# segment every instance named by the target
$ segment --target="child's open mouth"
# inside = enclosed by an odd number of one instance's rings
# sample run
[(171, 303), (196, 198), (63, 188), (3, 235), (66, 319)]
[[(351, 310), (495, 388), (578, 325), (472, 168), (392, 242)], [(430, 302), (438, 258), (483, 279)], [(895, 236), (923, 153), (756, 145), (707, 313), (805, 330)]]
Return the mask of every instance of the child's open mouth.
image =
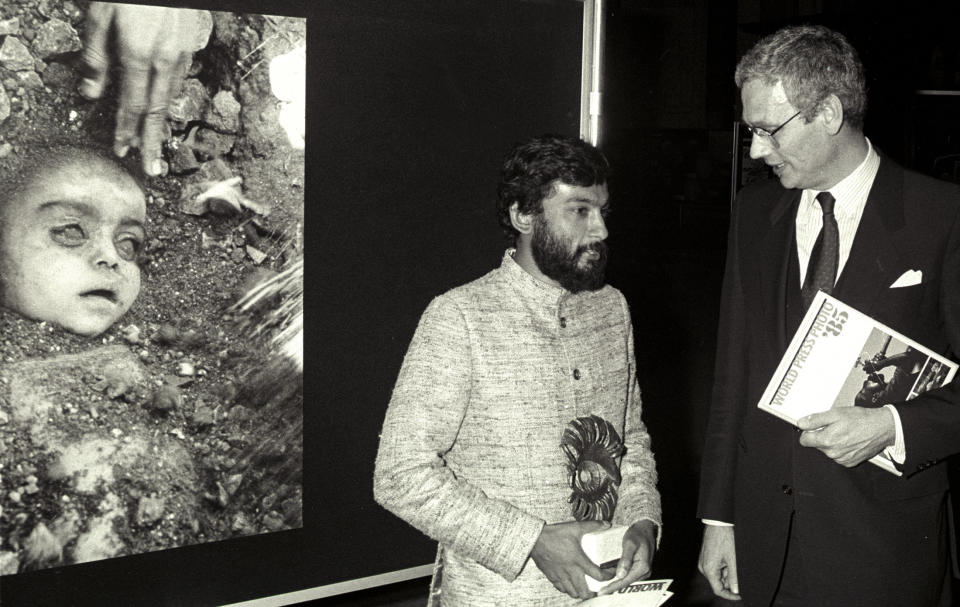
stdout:
[(106, 299), (111, 303), (116, 304), (118, 300), (117, 296), (115, 292), (107, 289), (96, 289), (82, 293), (81, 292), (81, 297), (93, 297)]

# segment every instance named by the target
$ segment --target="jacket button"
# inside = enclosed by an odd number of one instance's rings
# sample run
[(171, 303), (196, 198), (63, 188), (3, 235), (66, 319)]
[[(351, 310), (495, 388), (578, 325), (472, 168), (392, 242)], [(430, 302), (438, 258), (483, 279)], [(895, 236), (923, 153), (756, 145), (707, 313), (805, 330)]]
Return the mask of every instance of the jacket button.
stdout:
[(573, 377), (575, 380), (579, 380), (581, 378), (581, 374), (579, 370), (580, 369), (574, 369), (573, 372)]
[(561, 317), (559, 320), (559, 323), (561, 328), (565, 328), (567, 325), (566, 319), (565, 317)]
[(786, 484), (781, 486), (782, 492), (786, 495), (792, 495), (792, 487)]

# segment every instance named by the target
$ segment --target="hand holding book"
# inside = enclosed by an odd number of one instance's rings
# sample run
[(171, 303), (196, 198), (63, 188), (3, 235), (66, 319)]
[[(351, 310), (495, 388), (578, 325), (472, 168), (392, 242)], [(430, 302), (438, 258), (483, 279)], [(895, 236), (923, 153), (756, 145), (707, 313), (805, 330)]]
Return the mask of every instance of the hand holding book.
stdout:
[(806, 416), (798, 420), (797, 427), (803, 430), (799, 440), (801, 445), (818, 449), (839, 464), (848, 467), (852, 467), (870, 459), (895, 443), (895, 426), (892, 413), (884, 408), (842, 407)]
[(603, 570), (588, 557), (581, 547), (581, 538), (586, 534), (611, 528), (608, 521), (571, 521), (545, 525), (531, 553), (530, 557), (556, 589), (574, 598), (586, 599), (594, 596), (594, 591), (587, 587), (586, 577), (605, 581), (613, 577), (613, 573)]
[(608, 584), (598, 592), (599, 595), (612, 594), (638, 581), (647, 579), (651, 573), (651, 563), (656, 549), (658, 529), (652, 521), (642, 520), (628, 527), (622, 537), (622, 553), (616, 565), (616, 575)]
[(883, 450), (894, 445), (897, 435), (895, 415), (886, 405), (909, 406), (910, 400), (920, 394), (943, 386), (951, 381), (958, 367), (955, 363), (821, 291), (816, 296), (788, 347), (758, 404), (759, 408), (785, 420), (802, 430), (801, 445), (819, 449), (843, 466), (853, 467), (866, 460), (896, 475), (902, 474)]

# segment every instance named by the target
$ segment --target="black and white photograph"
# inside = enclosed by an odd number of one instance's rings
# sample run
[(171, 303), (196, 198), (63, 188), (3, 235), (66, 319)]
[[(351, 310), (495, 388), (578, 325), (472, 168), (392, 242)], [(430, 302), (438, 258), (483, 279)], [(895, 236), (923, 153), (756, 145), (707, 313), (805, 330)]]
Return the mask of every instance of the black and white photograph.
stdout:
[(922, 371), (930, 366), (929, 357), (924, 353), (881, 331), (874, 329), (863, 346), (863, 353), (840, 392), (833, 406), (881, 406), (886, 403), (906, 400), (918, 384)]
[(0, 573), (4, 576), (303, 527), (302, 459), (304, 118), (306, 24), (303, 18), (148, 5), (47, 0), (5, 4), (1, 12), (0, 168), (3, 191), (0, 220)]
[(0, 605), (451, 607), (663, 604), (696, 607), (946, 607), (960, 603), (956, 486), (960, 484), (960, 165), (960, 10), (949, 3), (849, 0), (133, 0), (4, 0), (0, 2)]

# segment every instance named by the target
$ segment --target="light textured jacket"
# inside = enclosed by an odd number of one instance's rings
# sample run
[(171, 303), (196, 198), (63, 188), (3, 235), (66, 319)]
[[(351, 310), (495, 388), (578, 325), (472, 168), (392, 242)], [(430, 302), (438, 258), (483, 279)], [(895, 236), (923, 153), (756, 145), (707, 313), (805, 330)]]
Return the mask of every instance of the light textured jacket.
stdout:
[(630, 524), (642, 519), (662, 522), (655, 465), (641, 411), (629, 310), (622, 293), (611, 287), (575, 294), (539, 281), (517, 265), (508, 249), (501, 266), (481, 278), (437, 297), (425, 311), (405, 358), (386, 414), (376, 465), (374, 494), (380, 504), (443, 545), (442, 604), (446, 607), (461, 605), (564, 605), (578, 602), (555, 589), (528, 557), (544, 524), (572, 520), (567, 459), (560, 447), (564, 427), (575, 418), (595, 414), (613, 423), (628, 448), (621, 462), (622, 481), (613, 524)]

